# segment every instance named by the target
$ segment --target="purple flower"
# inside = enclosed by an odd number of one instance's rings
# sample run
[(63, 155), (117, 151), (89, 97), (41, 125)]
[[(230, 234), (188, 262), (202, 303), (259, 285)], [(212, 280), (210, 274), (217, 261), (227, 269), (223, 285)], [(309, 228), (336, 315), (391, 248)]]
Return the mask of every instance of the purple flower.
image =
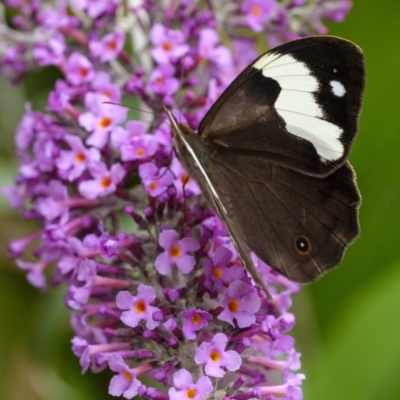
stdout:
[(182, 330), (187, 339), (192, 340), (196, 338), (196, 332), (200, 331), (200, 330), (208, 325), (208, 321), (213, 318), (211, 314), (205, 311), (198, 308), (192, 308), (194, 309), (187, 310), (181, 313), (181, 316), (186, 319), (184, 324)]
[(10, 186), (4, 186), (0, 188), (0, 194), (1, 194), (6, 197), (8, 201), (11, 208), (17, 209), (22, 208), (24, 202), (24, 198), (25, 194), (24, 192), (21, 188)]
[(199, 37), (199, 57), (202, 59), (206, 59), (211, 61), (217, 65), (222, 70), (224, 74), (229, 74), (233, 72), (233, 61), (231, 52), (229, 51), (227, 47), (221, 45), (219, 37), (215, 29), (206, 28), (201, 31)]
[(175, 68), (170, 64), (162, 64), (155, 69), (152, 73), (149, 79), (148, 90), (163, 96), (175, 94), (178, 89), (180, 84), (178, 79), (174, 77), (175, 72)]
[(1, 61), (2, 73), (11, 80), (12, 83), (18, 83), (22, 78), (26, 72), (27, 68), (27, 63), (24, 59), (24, 55), (26, 50), (26, 46), (22, 44), (16, 44), (18, 45), (8, 47), (4, 50), (3, 57)]
[(126, 125), (126, 130), (119, 127), (114, 130), (111, 135), (111, 141), (112, 145), (116, 148), (120, 148), (124, 145), (128, 145), (131, 141), (139, 138), (146, 134), (146, 124), (141, 121), (128, 121)]
[(142, 78), (142, 74), (137, 74), (133, 75), (125, 87), (128, 93), (132, 94), (136, 94), (139, 93), (143, 95), (145, 93), (144, 88), (144, 83)]
[(79, 124), (88, 131), (93, 133), (87, 138), (86, 143), (99, 148), (103, 148), (107, 142), (109, 134), (117, 125), (125, 121), (127, 114), (127, 109), (123, 107), (119, 107), (111, 104), (104, 104), (108, 99), (99, 94), (88, 92), (85, 97), (85, 103), (86, 107), (89, 111), (82, 113), (79, 117)]
[(72, 86), (63, 80), (57, 80), (56, 83), (55, 90), (51, 91), (49, 95), (49, 101), (48, 110), (57, 113), (61, 113), (66, 111), (73, 113), (75, 110), (71, 106), (71, 101), (75, 98), (79, 91), (79, 88)]
[(150, 196), (157, 197), (166, 192), (168, 186), (172, 184), (173, 178), (172, 173), (165, 168), (158, 169), (153, 163), (144, 163), (139, 166), (139, 175), (146, 190)]
[(82, 260), (78, 260), (78, 263), (75, 268), (76, 273), (72, 282), (69, 288), (68, 293), (66, 298), (66, 302), (70, 308), (77, 310), (82, 310), (85, 306), (89, 299), (93, 289), (95, 282), (98, 270), (97, 265), (93, 260), (84, 259)]
[(33, 55), (37, 63), (42, 66), (51, 65), (61, 66), (61, 65), (64, 60), (64, 53), (66, 49), (65, 38), (61, 35), (55, 35), (47, 41), (43, 43), (38, 43), (34, 45), (33, 51)]
[(254, 38), (245, 38), (236, 38), (233, 43), (235, 50), (235, 54), (236, 56), (234, 60), (234, 64), (237, 71), (241, 71), (246, 67), (254, 60), (257, 58), (258, 54), (254, 46)]
[(165, 64), (173, 62), (185, 55), (189, 50), (189, 46), (186, 43), (181, 31), (169, 29), (160, 24), (154, 24), (150, 32), (150, 39), (155, 47), (151, 52), (154, 60), (161, 64)]
[[(91, 345), (87, 340), (80, 337), (76, 337), (71, 340), (72, 344), (72, 350), (76, 356), (80, 357), (80, 364), (82, 367), (82, 373), (86, 372), (91, 363), (94, 372), (100, 372), (106, 365), (107, 361), (107, 357), (106, 353), (116, 352), (120, 353), (127, 349), (126, 343), (107, 343), (107, 338), (100, 333), (98, 329), (92, 329), (93, 338), (92, 336), (90, 341), (95, 343)], [(137, 375), (149, 369), (147, 364), (135, 369)]]
[(27, 271), (27, 279), (31, 284), (33, 286), (43, 290), (46, 288), (46, 280), (44, 272), (49, 263), (44, 260), (40, 261), (36, 263), (27, 262), (18, 259), (14, 261), (18, 267), (23, 270)]
[(302, 400), (303, 396), (302, 391), (300, 387), (302, 381), (305, 377), (304, 374), (298, 374), (294, 375), (290, 375), (287, 380), (287, 383), (281, 385), (273, 386), (264, 386), (260, 387), (260, 391), (262, 396), (275, 395), (281, 395), (286, 396), (287, 399), (294, 400)]
[(174, 389), (176, 388), (171, 387), (168, 392), (170, 400), (201, 400), (213, 391), (213, 387), (211, 381), (208, 377), (204, 376), (200, 377), (196, 383), (193, 383), (193, 378), (189, 371), (182, 369), (174, 373), (173, 378), (174, 384), (179, 390)]
[[(286, 360), (273, 360), (267, 357), (249, 356), (246, 361), (251, 364), (262, 366), (268, 368), (272, 368), (281, 371), (285, 375), (291, 375), (290, 371), (295, 371), (301, 368), (300, 358), (300, 354), (291, 348), (288, 353)], [(280, 333), (277, 331), (275, 332), (278, 334)]]
[(160, 310), (158, 308), (151, 305), (154, 301), (156, 297), (154, 289), (150, 286), (142, 284), (138, 286), (138, 292), (137, 296), (132, 296), (129, 292), (125, 291), (119, 292), (116, 298), (117, 307), (123, 310), (129, 310), (122, 313), (121, 318), (125, 325), (132, 327), (136, 327), (142, 320), (146, 321), (146, 325), (147, 329), (151, 330), (158, 326), (160, 322), (153, 319), (153, 313)]
[(126, 172), (119, 162), (111, 166), (110, 170), (108, 170), (106, 164), (99, 162), (97, 162), (90, 165), (89, 169), (91, 174), (96, 179), (81, 182), (78, 188), (81, 195), (88, 199), (94, 199), (98, 197), (103, 197), (114, 192), (117, 186), (123, 179), (126, 173)]
[(110, 74), (102, 71), (98, 71), (90, 84), (95, 92), (104, 96), (108, 98), (110, 101), (118, 103), (121, 99), (121, 91), (119, 85), (113, 83)]
[(15, 143), (18, 148), (22, 150), (26, 149), (31, 146), (35, 136), (36, 130), (37, 119), (37, 114), (31, 111), (30, 107), (28, 106), (25, 111), (26, 111), (25, 115), (22, 118), (17, 127), (15, 138)]
[(207, 258), (204, 262), (204, 269), (205, 273), (212, 281), (216, 285), (220, 288), (224, 288), (234, 281), (243, 279), (245, 272), (244, 268), (240, 265), (229, 265), (232, 259), (232, 252), (224, 246), (220, 246), (215, 252), (211, 259)]
[(86, 10), (87, 14), (92, 18), (96, 18), (106, 11), (111, 7), (109, 6), (113, 6), (113, 1), (111, 0), (72, 0), (73, 3), (75, 7), (82, 10)]
[(242, 9), (245, 14), (246, 12), (246, 19), (248, 24), (250, 28), (257, 32), (261, 32), (264, 28), (264, 24), (267, 20), (271, 18), (277, 8), (277, 4), (276, 0), (249, 0), (242, 4)]
[(87, 148), (78, 136), (66, 135), (64, 139), (66, 143), (70, 146), (71, 150), (61, 150), (59, 156), (56, 161), (59, 175), (61, 178), (66, 179), (71, 182), (80, 177), (90, 164), (93, 164), (100, 161), (100, 152), (94, 148)]
[(41, 231), (37, 231), (33, 233), (26, 236), (22, 238), (11, 240), (8, 244), (8, 249), (11, 258), (15, 258), (18, 257), (23, 254), (26, 249), (26, 247), (32, 243), (41, 236), (42, 232)]
[(75, 26), (79, 23), (78, 19), (73, 16), (69, 15), (68, 10), (68, 5), (65, 1), (57, 3), (57, 8), (48, 5), (43, 9), (41, 10), (40, 17), (42, 24), (44, 28), (55, 29), (59, 29), (66, 26)]
[(33, 150), (35, 154), (35, 166), (39, 172), (49, 172), (53, 171), (55, 164), (55, 160), (59, 154), (59, 148), (56, 142), (53, 138), (51, 134), (51, 128), (49, 125), (47, 132), (37, 132), (36, 136), (36, 140), (33, 146)]
[(343, 22), (344, 19), (352, 7), (353, 3), (349, 0), (339, 0), (341, 1), (331, 2), (327, 8), (329, 9), (324, 13), (324, 18), (332, 20), (336, 22)]
[(140, 137), (133, 140), (128, 144), (121, 146), (121, 158), (123, 161), (138, 160), (142, 160), (147, 159), (155, 154), (158, 148), (158, 144), (155, 140), (153, 135), (146, 135)]
[(60, 181), (56, 180), (51, 180), (43, 189), (43, 196), (38, 197), (36, 206), (35, 208), (39, 215), (42, 215), (46, 220), (51, 221), (59, 217), (66, 219), (68, 218), (68, 195), (67, 188)]
[(230, 323), (234, 327), (234, 318), (239, 327), (242, 328), (248, 327), (254, 323), (256, 319), (254, 314), (260, 309), (261, 302), (258, 294), (253, 291), (252, 287), (242, 281), (234, 281), (224, 293), (221, 302), (221, 304), (224, 309), (217, 319)]
[(242, 363), (242, 360), (240, 356), (236, 351), (232, 350), (224, 351), (228, 342), (228, 339), (226, 335), (222, 333), (218, 333), (213, 338), (211, 342), (203, 342), (196, 351), (194, 359), (197, 364), (206, 364), (205, 369), (206, 374), (213, 377), (222, 378), (225, 374), (224, 367), (230, 371), (235, 371), (239, 369)]
[(94, 76), (94, 72), (93, 67), (89, 60), (84, 56), (74, 51), (64, 64), (63, 69), (67, 80), (73, 85), (77, 86), (91, 81)]
[(91, 41), (89, 44), (89, 48), (92, 56), (99, 59), (100, 62), (106, 62), (115, 59), (119, 54), (123, 48), (125, 40), (125, 36), (123, 32), (119, 30), (114, 31), (104, 36), (101, 40), (97, 41)]
[[(0, 72), (16, 84), (31, 70), (52, 64), (64, 74), (51, 89), (44, 110), (32, 111), (28, 105), (16, 131), (15, 139), (19, 168), (14, 187), (3, 188), (2, 192), (20, 212), (23, 220), (33, 220), (38, 228), (29, 235), (9, 242), (8, 251), (34, 287), (45, 289), (47, 276), (56, 284), (66, 284), (66, 305), (74, 311), (70, 322), (77, 336), (73, 340), (73, 351), (79, 358), (84, 373), (89, 368), (97, 372), (107, 367), (116, 372), (110, 383), (109, 394), (129, 398), (139, 396), (145, 400), (200, 400), (210, 397), (241, 400), (264, 397), (271, 400), (276, 396), (300, 400), (302, 375), (293, 373), (301, 366), (290, 332), (296, 320), (288, 310), (299, 287), (277, 273), (252, 254), (252, 259), (273, 295), (273, 301), (258, 296), (258, 289), (246, 273), (223, 223), (207, 205), (196, 182), (190, 178), (172, 151), (173, 140), (170, 124), (162, 113), (163, 104), (169, 107), (179, 122), (194, 129), (234, 77), (258, 55), (258, 42), (265, 38), (265, 47), (326, 30), (323, 19), (341, 20), (349, 9), (349, 0), (303, 1), (241, 0), (233, 7), (213, 7), (207, 1), (198, 6), (191, 1), (140, 1), (129, 5), (129, 14), (123, 8), (125, 1), (107, 0), (59, 0), (54, 6), (42, 1), (6, 0), (6, 14), (11, 16), (10, 25), (0, 20), (0, 35), (3, 39)], [(130, 110), (106, 102), (128, 104), (143, 111)], [(125, 32), (130, 34), (129, 51), (124, 52)], [(137, 376), (148, 372), (145, 386), (140, 384)], [(31, 249), (29, 261), (18, 258)], [(164, 386), (163, 392), (155, 388), (154, 379)], [(256, 41), (251, 29), (258, 31)], [(186, 370), (180, 370), (183, 360)], [(211, 379), (204, 374), (221, 378)]]
[(159, 146), (154, 136), (155, 135), (145, 134), (146, 129), (146, 125), (139, 121), (129, 121), (126, 125), (126, 130), (118, 126), (111, 134), (111, 142), (114, 147), (120, 148), (121, 154), (121, 158), (123, 161), (138, 160), (146, 159), (154, 155), (158, 149)]
[(131, 369), (126, 365), (121, 356), (116, 354), (109, 356), (108, 361), (109, 366), (111, 370), (118, 373), (118, 375), (116, 375), (111, 379), (109, 387), (109, 394), (113, 396), (122, 396), (128, 399), (135, 397), (138, 393), (138, 389), (142, 384), (136, 377), (135, 369)]
[[(170, 156), (172, 149), (172, 138), (170, 132), (170, 126), (166, 124), (161, 124), (159, 128), (154, 131), (153, 135), (155, 139), (159, 144), (160, 146), (158, 151), (163, 153), (162, 154)], [(172, 165), (171, 163), (170, 169), (172, 169)], [(174, 162), (172, 159), (172, 163)]]
[(196, 181), (189, 177), (186, 172), (177, 158), (173, 158), (170, 168), (171, 171), (175, 177), (175, 179), (173, 182), (174, 186), (177, 191), (178, 196), (183, 196), (184, 189), (187, 197), (196, 196), (201, 194), (201, 191)]
[(158, 256), (155, 261), (155, 267), (160, 274), (165, 275), (170, 273), (172, 265), (176, 265), (182, 273), (187, 274), (192, 271), (196, 263), (195, 258), (191, 255), (187, 254), (187, 252), (195, 251), (199, 249), (199, 244), (194, 238), (184, 238), (178, 241), (178, 233), (173, 230), (166, 230), (160, 233), (159, 242), (160, 245), (165, 251)]

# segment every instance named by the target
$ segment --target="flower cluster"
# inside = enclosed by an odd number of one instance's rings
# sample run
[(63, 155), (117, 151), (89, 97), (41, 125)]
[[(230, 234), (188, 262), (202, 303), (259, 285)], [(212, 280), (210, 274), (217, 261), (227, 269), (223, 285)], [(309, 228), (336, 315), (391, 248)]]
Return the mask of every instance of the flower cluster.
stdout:
[[(115, 0), (56, 0), (52, 2), (5, 0), (5, 4), (14, 10), (9, 22), (0, 11), (1, 72), (17, 83), (31, 68), (53, 66), (63, 74), (49, 94), (46, 112), (35, 111), (28, 105), (16, 132), (15, 140), (20, 167), (14, 186), (2, 190), (24, 219), (36, 220), (39, 228), (29, 236), (9, 242), (9, 251), (32, 285), (45, 290), (47, 278), (52, 271), (52, 284), (67, 284), (66, 305), (73, 310), (71, 323), (77, 335), (71, 342), (83, 369), (101, 370), (108, 367), (117, 374), (110, 381), (109, 394), (130, 399), (137, 395), (152, 400), (199, 400), (212, 396), (219, 399), (282, 398), (297, 400), (302, 399), (299, 355), (294, 348), (294, 340), (286, 334), (294, 326), (294, 317), (290, 312), (291, 296), (300, 289), (256, 258), (252, 258), (272, 293), (273, 300), (269, 301), (244, 270), (225, 228), (205, 202), (196, 183), (190, 179), (173, 153), (169, 122), (162, 116), (162, 103), (172, 108), (180, 120), (195, 129), (210, 106), (243, 67), (256, 57), (256, 43), (252, 31), (260, 32), (272, 45), (315, 32), (325, 32), (322, 18), (341, 21), (350, 7), (350, 2), (329, 0), (303, 1), (250, 0), (134, 2), (125, 8)], [(129, 116), (126, 108), (114, 105), (132, 98), (144, 109), (150, 110), (155, 117)], [(143, 374), (165, 385), (164, 393), (142, 383), (138, 378)], [(218, 32), (226, 32), (224, 45)], [(31, 250), (33, 258), (24, 257)]]

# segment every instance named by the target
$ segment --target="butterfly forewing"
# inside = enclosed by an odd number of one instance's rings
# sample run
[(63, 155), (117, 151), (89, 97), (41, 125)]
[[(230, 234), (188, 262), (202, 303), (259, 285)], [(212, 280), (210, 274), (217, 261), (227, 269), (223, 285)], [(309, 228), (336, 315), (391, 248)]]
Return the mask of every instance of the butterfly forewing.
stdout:
[(285, 167), (314, 176), (326, 176), (345, 163), (357, 130), (357, 121), (361, 106), (361, 98), (364, 88), (364, 62), (361, 50), (352, 43), (338, 38), (325, 36), (306, 38), (284, 44), (261, 56), (241, 73), (221, 96), (206, 115), (199, 128), (199, 133), (203, 138), (230, 149), (236, 149)]

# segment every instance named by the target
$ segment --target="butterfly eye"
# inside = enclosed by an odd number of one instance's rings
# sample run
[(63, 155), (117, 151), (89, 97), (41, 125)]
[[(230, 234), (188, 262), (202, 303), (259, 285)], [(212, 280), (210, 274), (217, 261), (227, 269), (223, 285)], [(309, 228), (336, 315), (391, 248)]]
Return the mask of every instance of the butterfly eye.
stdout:
[(307, 255), (311, 252), (312, 246), (310, 240), (305, 236), (301, 235), (296, 237), (294, 241), (294, 245), (295, 249), (299, 255)]

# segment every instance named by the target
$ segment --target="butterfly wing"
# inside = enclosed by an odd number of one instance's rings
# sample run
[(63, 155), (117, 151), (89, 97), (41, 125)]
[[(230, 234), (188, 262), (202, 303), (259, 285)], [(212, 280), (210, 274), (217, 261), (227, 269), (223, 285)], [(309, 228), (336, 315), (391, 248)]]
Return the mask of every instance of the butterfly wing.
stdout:
[(325, 178), (316, 178), (285, 168), (271, 164), (260, 169), (258, 163), (249, 163), (246, 170), (241, 170), (234, 154), (220, 152), (214, 154), (211, 179), (225, 210), (221, 216), (231, 234), (239, 244), (244, 244), (273, 268), (291, 280), (302, 283), (314, 281), (326, 271), (338, 265), (346, 248), (359, 234), (358, 218), (358, 209), (361, 201), (351, 166), (347, 163)]
[(238, 76), (211, 108), (204, 118), (199, 128), (199, 133), (203, 139), (223, 147), (238, 150), (279, 165), (313, 176), (327, 176), (346, 162), (357, 130), (357, 123), (361, 105), (361, 99), (364, 88), (364, 61), (362, 52), (355, 44), (335, 37), (321, 36), (301, 39), (284, 44), (261, 56)]
[(356, 134), (364, 83), (364, 62), (362, 52), (356, 45), (338, 38), (325, 36), (306, 38), (284, 44), (261, 56), (239, 75), (211, 108), (200, 125), (198, 136), (183, 126), (179, 127), (170, 114), (170, 119), (177, 134), (180, 156), (190, 173), (198, 182), (214, 208), (223, 221), (246, 267), (259, 284), (267, 291), (247, 252), (250, 248), (264, 261), (291, 280), (304, 283), (312, 281), (339, 263), (346, 248), (358, 236), (358, 212), (360, 198), (352, 169), (346, 161)]

